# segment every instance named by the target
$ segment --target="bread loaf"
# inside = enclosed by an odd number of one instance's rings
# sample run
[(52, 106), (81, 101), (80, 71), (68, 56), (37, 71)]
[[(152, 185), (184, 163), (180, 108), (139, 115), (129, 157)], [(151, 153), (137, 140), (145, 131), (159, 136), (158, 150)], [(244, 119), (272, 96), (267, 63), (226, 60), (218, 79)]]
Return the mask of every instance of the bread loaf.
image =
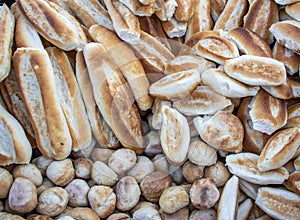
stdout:
[(295, 2), (297, 3), (290, 4), (285, 7), (285, 10), (287, 14), (296, 20), (300, 21), (300, 4), (299, 2)]
[(154, 2), (148, 3), (150, 4), (145, 5), (138, 1), (134, 0), (120, 0), (120, 2), (121, 2), (129, 8), (134, 15), (141, 16), (151, 16), (155, 11), (155, 4)]
[(175, 18), (179, 21), (189, 21), (192, 16), (193, 16), (194, 12), (194, 1), (192, 0), (176, 0), (178, 6), (177, 7), (174, 14)]

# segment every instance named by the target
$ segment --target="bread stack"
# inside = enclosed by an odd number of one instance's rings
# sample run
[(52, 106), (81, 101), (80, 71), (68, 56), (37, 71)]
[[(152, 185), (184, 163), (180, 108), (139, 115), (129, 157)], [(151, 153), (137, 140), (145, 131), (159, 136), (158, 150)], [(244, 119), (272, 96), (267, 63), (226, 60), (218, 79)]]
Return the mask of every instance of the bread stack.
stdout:
[(300, 91), (300, 31), (299, 0), (99, 0), (18, 0), (10, 6), (0, 5), (0, 187), (0, 219), (191, 219), (300, 219), (300, 107), (299, 103)]

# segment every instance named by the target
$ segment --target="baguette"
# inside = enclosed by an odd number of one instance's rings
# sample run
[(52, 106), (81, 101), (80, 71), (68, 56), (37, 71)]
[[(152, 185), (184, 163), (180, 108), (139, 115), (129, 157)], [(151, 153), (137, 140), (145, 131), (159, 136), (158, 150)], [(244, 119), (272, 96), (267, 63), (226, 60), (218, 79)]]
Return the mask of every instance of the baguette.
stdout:
[(294, 19), (298, 21), (300, 21), (300, 4), (299, 2), (295, 2), (297, 3), (290, 4), (285, 7), (285, 9), (286, 13)]
[(3, 166), (16, 163), (17, 164), (27, 164), (30, 162), (32, 154), (32, 149), (29, 141), (28, 140), (22, 127), (17, 120), (0, 105), (0, 131), (1, 129), (0, 138), (1, 142), (0, 153), (0, 165)]
[(71, 8), (70, 9), (69, 0), (47, 0), (54, 3), (58, 5), (68, 12), (70, 14), (73, 16), (74, 16), (74, 14)]
[(112, 21), (106, 9), (96, 0), (69, 0), (68, 3), (71, 9), (84, 25), (88, 28), (94, 24), (98, 24), (103, 26), (109, 29), (113, 29)]
[(60, 105), (57, 89), (55, 82), (55, 78), (51, 62), (46, 51), (45, 50), (30, 48), (20, 48), (14, 53), (13, 60), (14, 68), (16, 72), (17, 81), (20, 87), (21, 93), (31, 122), (33, 127), (38, 147), (44, 157), (60, 160), (65, 158), (70, 155), (72, 143), (71, 137), (65, 117)]
[(175, 17), (171, 17), (170, 19), (166, 21), (162, 21), (162, 26), (164, 30), (169, 38), (177, 38), (182, 37), (185, 35), (187, 27), (187, 22), (183, 21), (178, 21)]
[(177, 7), (174, 14), (175, 18), (179, 21), (189, 21), (192, 16), (193, 16), (194, 12), (194, 0), (176, 0), (178, 6)]
[(146, 5), (143, 4), (137, 0), (120, 0), (120, 2), (121, 2), (129, 8), (134, 15), (139, 16), (151, 16), (155, 11), (155, 3), (153, 2)]
[(226, 0), (211, 0), (210, 3), (211, 8), (210, 13), (213, 20), (215, 22), (217, 21), (220, 15), (224, 9), (227, 2)]
[(106, 122), (114, 132), (118, 139), (124, 147), (132, 149), (139, 154), (144, 151), (145, 145), (140, 115), (136, 106), (130, 89), (122, 74), (110, 56), (102, 45), (98, 43), (89, 43), (84, 50), (84, 57), (92, 84), (94, 96), (98, 107)]
[(54, 3), (48, 1), (40, 0), (18, 0), (17, 3), (20, 8), (22, 12), (30, 22), (39, 34), (54, 45), (62, 49), (67, 51), (76, 49), (77, 50), (81, 50), (87, 42), (87, 39), (78, 21), (66, 11), (58, 5)]
[(106, 6), (113, 23), (113, 27), (118, 36), (124, 41), (129, 42), (138, 40), (140, 37), (140, 27), (138, 18), (122, 3), (120, 1), (114, 0), (104, 0)]
[(83, 51), (78, 51), (76, 57), (76, 76), (81, 92), (82, 96), (86, 109), (89, 120), (92, 130), (94, 136), (97, 141), (102, 147), (109, 148), (117, 148), (121, 145), (119, 141), (100, 113), (94, 98), (93, 90), (86, 64), (84, 60)]
[(170, 19), (174, 14), (176, 9), (178, 6), (176, 0), (156, 0), (155, 3), (155, 13), (158, 18), (162, 21), (166, 21)]
[(11, 67), (11, 62), (12, 50), (14, 31), (15, 23), (15, 19), (9, 8), (8, 8), (6, 4), (5, 4), (1, 6), (0, 7), (0, 37), (1, 41), (0, 48), (0, 83), (6, 77), (7, 77), (10, 71)]
[(76, 152), (87, 147), (91, 144), (92, 140), (91, 130), (87, 115), (78, 84), (76, 80), (74, 72), (66, 54), (61, 50), (57, 48), (53, 47), (48, 47), (46, 50), (49, 55), (55, 77), (55, 81), (59, 99), (60, 104), (66, 119), (72, 139), (72, 150)]
[(94, 41), (102, 44), (102, 45), (106, 50), (112, 58), (126, 79), (130, 87), (134, 97), (139, 107), (142, 111), (146, 111), (152, 107), (153, 100), (149, 93), (149, 83), (145, 73), (145, 71), (140, 61), (135, 55), (131, 48), (124, 42), (119, 39), (115, 33), (99, 25), (93, 25), (89, 30), (89, 32)]

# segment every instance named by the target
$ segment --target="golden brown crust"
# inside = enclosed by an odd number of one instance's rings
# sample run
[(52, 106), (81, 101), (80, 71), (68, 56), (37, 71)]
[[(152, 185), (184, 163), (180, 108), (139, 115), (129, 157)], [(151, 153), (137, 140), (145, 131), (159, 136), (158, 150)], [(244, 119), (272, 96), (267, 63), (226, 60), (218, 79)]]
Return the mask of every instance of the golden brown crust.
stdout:
[(175, 17), (171, 17), (170, 19), (166, 21), (162, 21), (162, 26), (164, 30), (170, 39), (171, 38), (179, 38), (184, 36), (186, 32), (187, 26), (187, 22), (185, 21), (178, 21)]
[(285, 7), (285, 12), (290, 16), (295, 19), (299, 21), (300, 19), (300, 4), (299, 2), (295, 2), (297, 3), (290, 4)]
[(194, 12), (194, 0), (176, 0), (178, 6), (177, 7), (174, 14), (175, 18), (179, 21), (189, 21), (192, 16), (193, 16)]
[(141, 1), (135, 0), (120, 0), (121, 2), (129, 8), (134, 15), (139, 16), (151, 16), (155, 11), (155, 3), (153, 2), (149, 2), (149, 4), (145, 5), (140, 2)]
[(261, 88), (263, 89), (271, 95), (277, 98), (285, 100), (291, 99), (293, 96), (293, 90), (291, 85), (291, 81), (288, 77), (285, 82), (282, 84), (278, 86), (262, 86)]

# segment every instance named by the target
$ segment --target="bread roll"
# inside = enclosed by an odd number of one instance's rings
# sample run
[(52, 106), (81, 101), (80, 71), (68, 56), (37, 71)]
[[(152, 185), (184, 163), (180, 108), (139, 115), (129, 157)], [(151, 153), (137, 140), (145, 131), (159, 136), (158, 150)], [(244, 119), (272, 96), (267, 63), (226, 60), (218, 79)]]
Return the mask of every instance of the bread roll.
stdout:
[(300, 21), (300, 4), (299, 2), (295, 2), (297, 3), (290, 4), (285, 7), (285, 10), (287, 14), (296, 20)]
[(215, 23), (224, 9), (227, 2), (226, 0), (211, 0), (210, 3), (211, 8), (210, 13), (212, 18)]
[[(300, 82), (299, 77), (290, 77), (289, 79), (289, 83), (292, 88), (293, 96), (293, 98), (296, 98), (300, 97)], [(292, 103), (293, 103), (292, 100), (294, 99), (290, 100), (291, 102)]]
[[(102, 45), (98, 43), (89, 43), (84, 50), (84, 55), (89, 74), (92, 84), (94, 96), (99, 109), (103, 116), (103, 117), (115, 134), (123, 146), (132, 149), (138, 153), (142, 153), (145, 147), (140, 116), (129, 87), (122, 74), (110, 56)], [(130, 114), (130, 120), (127, 119)]]
[(11, 62), (12, 50), (14, 31), (15, 23), (15, 19), (9, 8), (8, 8), (6, 4), (0, 6), (0, 37), (1, 41), (0, 48), (0, 82), (8, 75), (11, 67)]
[(164, 30), (168, 36), (169, 38), (182, 37), (185, 35), (187, 27), (187, 22), (185, 21), (178, 21), (175, 17), (171, 17), (170, 19), (166, 21), (162, 21), (162, 26)]
[(177, 0), (156, 0), (155, 3), (155, 13), (160, 20), (162, 21), (166, 21), (170, 19), (173, 16), (178, 5), (176, 1)]
[(300, 104), (298, 103), (293, 105), (289, 107), (288, 108), (288, 117), (287, 122), (285, 126), (286, 128), (299, 127), (300, 123)]
[(145, 111), (151, 108), (153, 100), (149, 93), (149, 86), (150, 86), (143, 67), (140, 60), (137, 58), (132, 50), (126, 43), (121, 41), (115, 33), (99, 25), (95, 25), (90, 28), (89, 32), (94, 41), (101, 43), (106, 50), (119, 68), (129, 85), (139, 108), (143, 111)]
[(118, 36), (124, 41), (129, 42), (138, 40), (140, 37), (140, 27), (138, 19), (124, 4), (119, 1), (115, 0), (104, 0), (106, 6), (113, 23), (113, 27)]
[(264, 90), (260, 90), (255, 97), (253, 97), (249, 106), (250, 109), (249, 113), (252, 123), (253, 129), (264, 133), (271, 134), (277, 130), (285, 125), (287, 121), (287, 108), (286, 104), (284, 100), (278, 99), (268, 94)]
[[(51, 62), (46, 51), (45, 50), (29, 48), (20, 48), (14, 53), (13, 60), (14, 66), (16, 73), (17, 79), (28, 114), (33, 127), (38, 147), (44, 157), (50, 157), (59, 160), (66, 158), (70, 154), (72, 143), (71, 137), (65, 117), (59, 101), (58, 93), (55, 81), (55, 78)], [(35, 93), (31, 93), (34, 89)]]
[(94, 24), (98, 24), (103, 26), (109, 29), (112, 29), (112, 21), (107, 11), (104, 7), (99, 1), (95, 0), (69, 0), (68, 3), (71, 9), (84, 25), (88, 28)]
[(189, 21), (192, 16), (193, 16), (194, 12), (194, 0), (176, 0), (178, 6), (177, 7), (174, 14), (175, 18), (179, 21)]
[(233, 28), (240, 27), (242, 26), (243, 22), (243, 18), (247, 11), (248, 7), (248, 1), (246, 0), (228, 0), (226, 3), (225, 7), (215, 23), (214, 27), (212, 28), (215, 30), (220, 29), (229, 30)]
[(177, 110), (186, 115), (195, 115), (193, 116), (202, 115), (212, 115), (216, 113), (217, 111), (222, 110), (232, 104), (230, 100), (230, 99), (216, 93), (207, 86), (198, 86), (190, 95), (183, 99), (179, 100), (175, 100), (173, 101), (173, 105)]
[(76, 54), (76, 76), (81, 92), (82, 96), (86, 109), (89, 120), (93, 134), (98, 143), (103, 147), (108, 148), (116, 148), (120, 146), (120, 143), (116, 137), (114, 133), (103, 118), (103, 117), (98, 108), (94, 98), (93, 90), (86, 64), (84, 60), (83, 52), (81, 51)]
[(74, 72), (72, 67), (66, 54), (61, 50), (57, 48), (53, 47), (48, 47), (46, 50), (49, 55), (50, 59), (53, 69), (55, 77), (55, 81), (59, 99), (60, 104), (65, 116), (69, 129), (72, 139), (72, 148), (74, 152), (78, 151), (87, 147), (91, 144), (92, 140), (91, 128), (88, 119), (78, 84), (76, 80)]
[(242, 143), (244, 135), (244, 129), (242, 124), (238, 118), (234, 115), (228, 112), (223, 111), (219, 111), (212, 116), (198, 117), (194, 119), (194, 124), (201, 138), (209, 145), (217, 149), (229, 152), (233, 152), (237, 153), (242, 151), (242, 147), (243, 147)]
[(275, 0), (275, 4), (276, 3), (280, 5), (285, 5), (283, 6), (297, 2), (299, 1), (297, 0)]
[(0, 163), (2, 166), (16, 163), (17, 164), (28, 164), (31, 159), (32, 153), (32, 149), (29, 141), (28, 140), (22, 127), (17, 120), (0, 105), (0, 125), (1, 133), (0, 138), (1, 142), (0, 155), (1, 160)]
[(228, 31), (228, 36), (229, 36), (231, 40), (235, 42), (240, 51), (248, 55), (260, 56), (264, 57), (268, 57), (272, 58), (272, 52), (269, 45), (256, 33), (252, 31), (249, 29), (241, 27), (237, 27)]
[(76, 49), (77, 50), (81, 50), (87, 42), (87, 39), (78, 21), (66, 11), (62, 8), (56, 4), (48, 1), (40, 0), (18, 0), (17, 3), (21, 10), (39, 34), (43, 36), (47, 40), (56, 46), (62, 49), (67, 51)]
[(155, 0), (138, 0), (141, 4), (145, 5), (149, 5), (150, 4), (155, 3)]
[(255, 96), (260, 88), (257, 86), (250, 86), (242, 83), (230, 77), (222, 70), (214, 68), (204, 71), (201, 75), (202, 84), (208, 86), (217, 93), (227, 97), (235, 98), (251, 96)]
[(70, 7), (69, 2), (68, 0), (47, 0), (54, 3), (58, 5), (68, 12), (70, 14), (73, 16), (74, 16), (74, 13)]
[(187, 33), (186, 31), (185, 41), (186, 41), (194, 34), (203, 31), (207, 30), (211, 30), (213, 26), (213, 22), (211, 17), (210, 14), (211, 7), (210, 6), (210, 0), (194, 0), (193, 7), (193, 11), (194, 11), (193, 15), (188, 22)]
[(293, 92), (291, 84), (291, 82), (288, 77), (285, 82), (282, 84), (278, 86), (262, 86), (261, 88), (271, 95), (276, 98), (287, 100), (292, 98), (293, 96)]
[(143, 4), (137, 0), (120, 0), (120, 2), (121, 2), (129, 8), (134, 15), (139, 16), (151, 16), (155, 11), (155, 4), (156, 3), (152, 2), (146, 5)]
[(37, 32), (23, 14), (17, 4), (18, 3), (14, 3), (11, 8), (13, 14), (14, 14), (16, 21), (14, 37), (15, 43), (17, 48), (24, 47), (30, 47), (44, 49), (44, 47), (41, 39), (38, 33)]
[(227, 74), (233, 78), (246, 84), (250, 85), (273, 86), (280, 85), (284, 83), (286, 79), (286, 71), (283, 63), (271, 58), (262, 57), (250, 55), (243, 55), (237, 58), (224, 61), (224, 69)]

